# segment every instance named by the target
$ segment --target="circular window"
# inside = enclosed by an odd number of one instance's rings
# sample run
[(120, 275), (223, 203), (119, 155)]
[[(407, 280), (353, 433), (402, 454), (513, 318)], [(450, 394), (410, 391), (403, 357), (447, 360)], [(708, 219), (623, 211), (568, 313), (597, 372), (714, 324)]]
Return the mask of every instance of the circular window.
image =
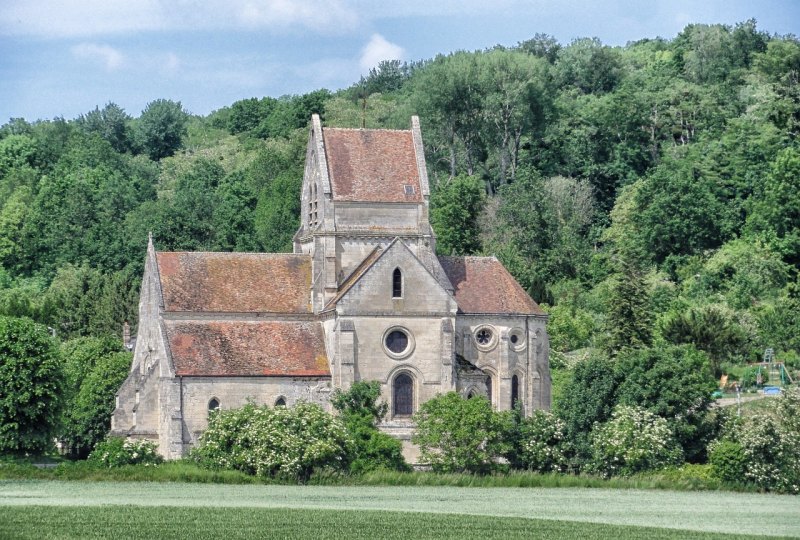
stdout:
[(491, 350), (496, 344), (496, 335), (493, 329), (487, 326), (482, 326), (475, 331), (474, 338), (478, 348), (481, 350), (486, 351)]
[(486, 328), (479, 330), (476, 334), (476, 339), (480, 345), (488, 346), (492, 339), (492, 332)]
[(386, 352), (392, 357), (396, 359), (404, 358), (412, 353), (414, 346), (414, 341), (412, 336), (409, 331), (403, 328), (394, 327), (387, 330), (384, 335), (383, 341)]
[(513, 329), (509, 335), (509, 339), (512, 350), (519, 351), (524, 349), (526, 345), (525, 334), (521, 329)]

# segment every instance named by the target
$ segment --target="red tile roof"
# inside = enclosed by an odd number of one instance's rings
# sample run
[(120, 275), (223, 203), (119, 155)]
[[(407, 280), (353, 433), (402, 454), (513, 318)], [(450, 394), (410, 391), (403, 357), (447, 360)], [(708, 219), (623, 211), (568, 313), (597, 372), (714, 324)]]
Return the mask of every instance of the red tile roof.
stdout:
[(443, 256), (439, 259), (446, 274), (455, 289), (455, 297), (461, 313), (520, 314), (540, 314), (544, 313), (536, 303), (522, 288), (496, 257), (447, 257)]
[(311, 260), (309, 255), (286, 254), (168, 252), (156, 253), (164, 301), (164, 310), (179, 312), (238, 312), (311, 313)]
[(413, 202), (417, 203), (422, 201), (419, 173), (411, 131), (323, 128), (323, 136), (334, 201), (381, 202)]
[(325, 349), (322, 325), (318, 322), (274, 321), (268, 322), (214, 321), (174, 321), (165, 321), (167, 337), (177, 376), (306, 376), (311, 377), (330, 376), (329, 364)]

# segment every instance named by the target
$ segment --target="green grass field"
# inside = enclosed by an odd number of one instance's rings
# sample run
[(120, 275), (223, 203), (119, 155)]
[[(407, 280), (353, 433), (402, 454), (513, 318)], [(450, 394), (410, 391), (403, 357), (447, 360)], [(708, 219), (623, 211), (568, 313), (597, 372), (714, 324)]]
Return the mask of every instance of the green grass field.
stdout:
[(726, 538), (762, 535), (800, 537), (800, 504), (795, 496), (721, 492), (685, 492), (599, 489), (587, 489), (330, 486), (234, 485), (116, 482), (0, 481), (0, 538), (207, 538), (224, 539), (268, 537), (289, 538), (502, 538)]

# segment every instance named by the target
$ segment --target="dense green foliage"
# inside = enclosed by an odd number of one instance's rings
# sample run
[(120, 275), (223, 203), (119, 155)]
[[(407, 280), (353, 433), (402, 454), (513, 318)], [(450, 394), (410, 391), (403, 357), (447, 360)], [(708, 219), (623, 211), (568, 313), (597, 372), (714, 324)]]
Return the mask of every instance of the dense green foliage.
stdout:
[(97, 358), (95, 364), (82, 379), (78, 390), (68, 401), (61, 439), (73, 455), (84, 457), (105, 437), (111, 427), (110, 419), (115, 405), (115, 394), (130, 371), (132, 356), (130, 352), (111, 352)]
[(490, 402), (482, 395), (467, 399), (454, 392), (450, 392), (431, 399), (422, 404), (414, 417), (416, 429), (411, 440), (419, 446), (422, 462), (430, 464), (434, 471), (447, 473), (452, 472), (489, 473), (499, 467), (498, 458), (507, 452), (506, 429), (504, 419), (492, 410)]
[[(406, 128), (411, 113), (420, 116), (431, 185), (430, 217), (441, 255), (496, 255), (536, 300), (547, 304), (558, 423), (496, 416), (478, 398), (467, 405), (449, 396), (451, 410), (419, 411), (476, 422), (462, 433), (437, 426), (427, 443), (430, 459), (447, 454), (441, 448), (464, 450), (439, 469), (488, 472), (502, 454), (515, 466), (539, 470), (582, 470), (591, 462), (597, 433), (607, 433), (615, 406), (639, 407), (664, 420), (687, 460), (704, 462), (709, 441), (720, 436), (721, 421), (708, 410), (715, 379), (724, 374), (747, 390), (755, 386), (766, 347), (800, 380), (800, 145), (800, 42), (793, 36), (769, 35), (750, 20), (733, 26), (691, 23), (672, 39), (648, 39), (613, 48), (586, 37), (562, 44), (542, 33), (514, 46), (444, 55), (416, 63), (384, 62), (350, 88), (295, 96), (245, 98), (205, 117), (189, 115), (177, 101), (154, 100), (135, 118), (111, 102), (73, 119), (30, 122), (14, 118), (0, 128), (0, 315), (29, 318), (50, 328), (63, 340), (66, 380), (61, 435), (77, 453), (87, 452), (105, 429), (113, 385), (123, 377), (125, 361), (114, 344), (90, 340), (118, 333), (127, 319), (135, 332), (137, 297), (148, 231), (162, 250), (289, 251), (298, 223), (308, 118), (315, 112), (331, 127)], [(401, 466), (397, 445), (374, 429), (381, 413), (373, 388), (340, 402), (351, 470)], [(744, 425), (742, 451), (766, 463), (779, 463), (792, 432), (775, 419)], [(764, 473), (744, 470), (745, 480), (770, 489), (786, 489), (789, 484), (764, 480)], [(729, 444), (725, 460), (736, 461)]]
[(47, 328), (28, 319), (5, 317), (0, 317), (0, 454), (15, 454), (39, 453), (51, 448), (61, 406), (64, 380), (60, 356), (56, 342), (49, 334)]
[(376, 381), (357, 381), (346, 391), (335, 389), (331, 398), (331, 403), (339, 415), (350, 435), (352, 443), (350, 451), (350, 472), (358, 474), (377, 469), (404, 470), (409, 469), (401, 453), (402, 445), (400, 441), (378, 430), (377, 423), (382, 421), (388, 410), (388, 405), (380, 400), (380, 383)]
[(260, 407), (250, 404), (238, 409), (224, 410), (213, 413), (209, 419), (209, 426), (201, 437), (199, 445), (192, 451), (192, 456), (200, 465), (210, 468), (238, 470), (261, 477), (277, 477), (286, 479), (307, 480), (316, 469), (323, 468), (341, 470), (347, 468), (348, 450), (352, 445), (347, 430), (341, 422), (324, 411), (318, 405), (302, 402), (292, 407)]

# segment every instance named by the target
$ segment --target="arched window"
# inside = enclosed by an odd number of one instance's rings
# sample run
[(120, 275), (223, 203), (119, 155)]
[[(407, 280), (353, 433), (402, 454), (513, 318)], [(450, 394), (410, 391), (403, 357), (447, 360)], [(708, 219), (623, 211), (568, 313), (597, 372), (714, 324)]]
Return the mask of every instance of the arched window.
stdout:
[(475, 395), (473, 390), (470, 390), (470, 391), (467, 396), (467, 399), (472, 399)]
[(491, 404), (492, 400), (492, 380), (491, 376), (487, 376), (485, 380), (487, 394), (487, 398), (490, 402)]
[(220, 406), (220, 402), (217, 398), (213, 398), (209, 401), (208, 408), (209, 413), (219, 410)]
[(516, 407), (519, 401), (519, 381), (517, 375), (512, 376), (511, 395), (511, 406), (513, 410)]
[(393, 277), (392, 298), (402, 298), (402, 273), (400, 269), (396, 268), (393, 273)]
[(393, 388), (393, 414), (396, 416), (410, 416), (413, 412), (413, 379), (406, 373), (401, 373), (394, 379)]
[(279, 397), (276, 401), (274, 406), (277, 407), (285, 407), (286, 405), (286, 401), (284, 397)]

